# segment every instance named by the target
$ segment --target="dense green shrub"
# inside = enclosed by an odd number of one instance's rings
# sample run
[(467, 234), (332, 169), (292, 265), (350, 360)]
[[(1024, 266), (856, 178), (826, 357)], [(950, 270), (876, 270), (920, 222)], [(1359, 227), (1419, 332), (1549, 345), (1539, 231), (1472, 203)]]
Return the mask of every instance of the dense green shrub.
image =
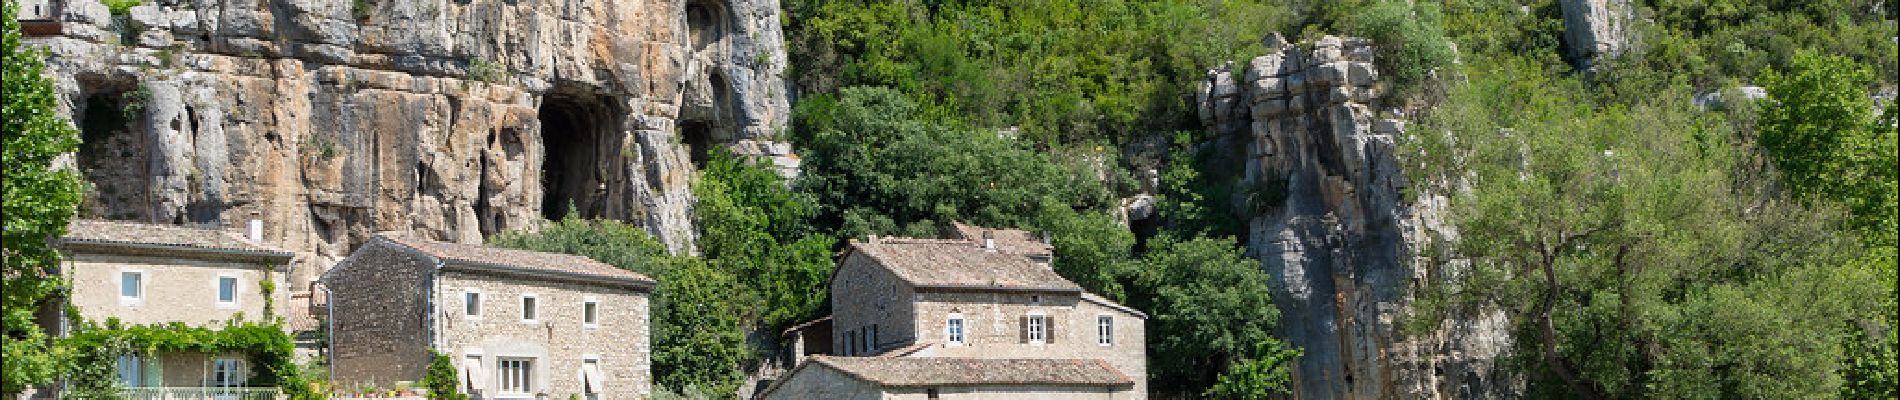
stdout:
[(467, 400), (469, 396), (460, 392), (460, 381), (457, 375), (457, 369), (452, 358), (438, 351), (432, 351), (432, 357), (420, 384), (426, 389), (429, 400)]
[(4, 219), (4, 235), (0, 242), (0, 293), (0, 350), (5, 361), (0, 367), (0, 394), (10, 396), (30, 386), (51, 382), (58, 369), (61, 350), (47, 346), (49, 338), (36, 323), (34, 314), (61, 283), (47, 272), (59, 269), (60, 253), (49, 247), (50, 239), (63, 234), (81, 199), (82, 182), (73, 169), (52, 167), (55, 159), (78, 149), (79, 135), (72, 125), (57, 114), (59, 99), (52, 80), (43, 74), (43, 51), (22, 46), (17, 14), (18, 2), (7, 1), (0, 5), (0, 36), (0, 65), (0, 141), (4, 159), (0, 176), (0, 219)]
[(1439, 7), (1434, 3), (1396, 0), (1375, 1), (1347, 17), (1340, 25), (1346, 33), (1371, 39), (1377, 47), (1376, 66), (1392, 85), (1394, 92), (1403, 95), (1425, 80), (1434, 70), (1450, 64), (1455, 57), (1443, 27), (1444, 18)]

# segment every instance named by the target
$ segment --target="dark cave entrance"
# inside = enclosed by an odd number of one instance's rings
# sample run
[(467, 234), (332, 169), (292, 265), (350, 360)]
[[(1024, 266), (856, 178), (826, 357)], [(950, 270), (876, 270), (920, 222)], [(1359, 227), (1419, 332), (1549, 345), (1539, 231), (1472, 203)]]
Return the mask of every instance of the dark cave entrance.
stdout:
[(612, 144), (604, 140), (614, 127), (608, 108), (598, 99), (560, 95), (550, 95), (545, 98), (539, 111), (543, 149), (541, 182), (543, 191), (542, 215), (549, 220), (559, 220), (568, 216), (570, 210), (578, 212), (580, 218), (597, 218), (602, 216), (606, 195), (607, 154), (611, 154)]
[(143, 111), (143, 100), (122, 87), (96, 90), (85, 97), (74, 114), (83, 140), (75, 157), (82, 175), (92, 188), (85, 193), (79, 214), (83, 217), (122, 220), (148, 221), (151, 217), (149, 187), (151, 183), (150, 163), (147, 140), (148, 132)]
[(682, 137), (682, 143), (686, 145), (691, 161), (696, 168), (703, 169), (710, 159), (712, 142), (711, 124), (702, 120), (690, 120), (679, 123), (679, 130)]
[(686, 6), (685, 15), (694, 52), (706, 49), (723, 38), (724, 28), (723, 7), (704, 1), (693, 1)]

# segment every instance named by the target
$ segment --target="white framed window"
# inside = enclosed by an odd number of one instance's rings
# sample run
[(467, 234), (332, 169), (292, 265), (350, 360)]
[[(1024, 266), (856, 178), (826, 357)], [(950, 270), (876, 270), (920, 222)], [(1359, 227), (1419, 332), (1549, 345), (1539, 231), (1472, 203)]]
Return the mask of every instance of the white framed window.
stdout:
[(463, 386), (465, 391), (472, 394), (477, 392), (483, 388), (478, 387), (479, 382), (485, 382), (482, 378), (483, 366), (483, 357), (481, 353), (477, 351), (471, 351), (464, 355), (463, 370), (461, 377)]
[(588, 354), (582, 356), (582, 366), (580, 371), (583, 385), (583, 393), (590, 399), (596, 398), (606, 383), (602, 380), (606, 377), (601, 373), (599, 356)]
[(497, 362), (496, 374), (498, 391), (504, 395), (525, 395), (531, 393), (534, 388), (533, 376), (533, 358), (514, 358), (500, 357)]
[(121, 304), (135, 304), (142, 303), (143, 297), (143, 289), (144, 283), (142, 270), (122, 270), (120, 274)]
[(963, 316), (959, 313), (953, 313), (948, 316), (946, 323), (946, 341), (951, 344), (964, 344), (965, 340), (965, 329)]
[(1047, 339), (1047, 326), (1048, 316), (1037, 314), (1032, 314), (1025, 317), (1025, 338), (1027, 342), (1034, 344), (1039, 344), (1046, 343)]
[(238, 306), (239, 291), (238, 286), (239, 280), (237, 276), (231, 275), (221, 275), (216, 278), (214, 283), (217, 299), (217, 305), (221, 308), (234, 308)]
[(218, 357), (213, 360), (210, 386), (221, 387), (243, 386), (248, 375), (244, 370), (243, 360), (235, 357)]
[(536, 295), (532, 294), (525, 294), (521, 296), (521, 321), (527, 323), (532, 323), (537, 321), (538, 314), (538, 299)]
[(141, 387), (146, 386), (144, 379), (144, 364), (142, 358), (136, 355), (130, 354), (124, 354), (119, 356), (116, 364), (117, 368), (118, 379), (121, 385), (125, 387)]
[(1112, 316), (1106, 315), (1099, 315), (1097, 319), (1098, 323), (1098, 345), (1103, 346), (1111, 346), (1114, 341), (1114, 320)]
[(482, 294), (479, 290), (473, 289), (465, 289), (463, 298), (464, 300), (464, 316), (468, 319), (480, 319), (482, 312)]
[(583, 302), (582, 311), (582, 323), (585, 328), (598, 328), (598, 315), (599, 301), (592, 299), (588, 299)]

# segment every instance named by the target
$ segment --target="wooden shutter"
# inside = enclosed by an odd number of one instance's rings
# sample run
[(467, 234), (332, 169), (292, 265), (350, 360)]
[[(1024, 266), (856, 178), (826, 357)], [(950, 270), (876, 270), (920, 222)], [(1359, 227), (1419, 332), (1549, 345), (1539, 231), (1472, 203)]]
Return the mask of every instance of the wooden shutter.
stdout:
[(1056, 342), (1056, 321), (1057, 319), (1052, 316), (1042, 316), (1044, 328), (1045, 342), (1052, 344)]
[(1020, 317), (1019, 334), (1020, 343), (1029, 343), (1029, 316), (1025, 315)]

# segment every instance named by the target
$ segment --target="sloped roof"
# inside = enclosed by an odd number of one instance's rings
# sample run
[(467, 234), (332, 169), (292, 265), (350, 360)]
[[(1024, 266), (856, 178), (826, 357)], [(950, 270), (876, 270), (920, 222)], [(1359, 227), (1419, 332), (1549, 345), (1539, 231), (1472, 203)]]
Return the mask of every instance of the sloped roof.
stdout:
[(1134, 384), (1130, 378), (1105, 361), (1098, 359), (1015, 359), (872, 357), (852, 357), (812, 356), (808, 363), (837, 370), (850, 376), (884, 387), (908, 387), (964, 385), (1048, 385), (1071, 386), (1120, 386)]
[(869, 241), (850, 241), (850, 251), (870, 258), (901, 279), (919, 288), (962, 289), (978, 290), (995, 289), (1068, 291), (1081, 291), (1078, 285), (1060, 276), (1048, 267), (1020, 255), (983, 248), (979, 242), (957, 239), (924, 239), (874, 238)]
[(959, 222), (953, 222), (952, 227), (955, 238), (967, 240), (980, 244), (987, 232), (994, 245), (1001, 251), (1028, 256), (1047, 256), (1052, 254), (1053, 247), (1045, 242), (1035, 234), (1025, 230), (992, 228), (966, 224)]
[(495, 247), (482, 245), (439, 242), (398, 235), (379, 235), (380, 238), (438, 259), (447, 264), (472, 267), (498, 267), (522, 270), (518, 272), (564, 275), (584, 278), (591, 277), (635, 281), (651, 285), (654, 281), (643, 274), (623, 269), (582, 256)]
[(149, 254), (179, 255), (184, 254), (207, 255), (260, 259), (282, 263), (294, 257), (293, 253), (252, 241), (227, 231), (172, 225), (85, 219), (75, 219), (68, 224), (68, 234), (61, 238), (61, 245), (70, 249), (103, 250)]

